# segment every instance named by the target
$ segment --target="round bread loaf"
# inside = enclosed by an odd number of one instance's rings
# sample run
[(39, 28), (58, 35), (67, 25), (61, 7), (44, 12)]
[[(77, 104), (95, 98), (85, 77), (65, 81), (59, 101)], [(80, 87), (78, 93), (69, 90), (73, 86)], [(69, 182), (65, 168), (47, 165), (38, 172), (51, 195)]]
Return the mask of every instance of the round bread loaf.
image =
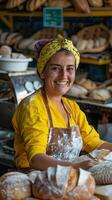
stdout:
[(110, 98), (111, 98), (111, 96), (110, 92), (106, 89), (102, 89), (104, 88), (100, 89), (96, 89), (94, 90), (90, 93), (90, 97), (94, 98), (92, 99), (100, 100), (104, 101)]
[(12, 48), (10, 46), (6, 45), (2, 45), (0, 48), (0, 55), (11, 55), (12, 51)]
[(77, 170), (71, 167), (59, 166), (59, 165), (56, 167), (50, 167), (45, 171), (38, 171), (37, 176), (34, 182), (33, 184), (32, 182), (32, 192), (34, 197), (43, 200), (55, 200), (59, 199), (64, 200), (72, 200), (70, 199), (79, 200), (88, 200), (93, 196), (95, 189), (95, 183), (94, 179), (91, 175), (90, 172), (83, 170), (84, 169)]
[(10, 172), (3, 174), (0, 178), (0, 200), (20, 200), (31, 196), (31, 183), (29, 178), (26, 174), (18, 172)]
[(73, 85), (69, 91), (68, 90), (67, 95), (73, 96), (74, 97), (78, 97), (76, 98), (81, 97), (82, 97), (87, 95), (88, 91), (87, 89), (79, 85), (75, 84), (73, 84)]

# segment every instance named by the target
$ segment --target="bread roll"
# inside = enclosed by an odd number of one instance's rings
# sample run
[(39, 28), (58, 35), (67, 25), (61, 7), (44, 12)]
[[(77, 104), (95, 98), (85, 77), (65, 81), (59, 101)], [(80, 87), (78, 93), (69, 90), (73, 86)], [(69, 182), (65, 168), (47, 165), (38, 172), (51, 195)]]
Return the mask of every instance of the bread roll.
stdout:
[(112, 162), (108, 161), (104, 161), (90, 168), (89, 170), (92, 174), (95, 179), (96, 183), (96, 184), (100, 185), (107, 184), (112, 184)]
[(76, 46), (79, 51), (79, 52), (83, 52), (86, 48), (88, 43), (89, 42), (85, 39), (80, 38), (77, 42)]
[(43, 5), (45, 4), (46, 0), (28, 0), (26, 4), (26, 10), (29, 11), (34, 11), (39, 8)]
[(9, 9), (17, 7), (26, 1), (27, 0), (8, 0), (6, 4), (6, 8)]
[(89, 13), (90, 11), (89, 5), (87, 0), (79, 0), (81, 1), (77, 0), (72, 0), (72, 2), (73, 6), (76, 11), (85, 13)]
[(88, 90), (92, 90), (96, 88), (96, 83), (90, 80), (91, 79), (82, 78), (82, 79), (77, 81), (77, 85), (78, 83), (81, 87), (82, 86)]
[(93, 7), (102, 7), (103, 5), (103, 0), (88, 0), (89, 5)]
[(5, 44), (10, 45), (11, 45), (15, 44), (16, 38), (19, 38), (17, 37), (21, 35), (20, 34), (15, 32), (14, 33), (10, 33), (7, 37), (5, 43)]
[(6, 45), (2, 45), (0, 48), (0, 55), (4, 55), (2, 56), (9, 55), (10, 56), (12, 52), (12, 48), (10, 46)]
[(71, 89), (67, 92), (67, 96), (68, 95), (79, 98), (80, 97), (86, 96), (88, 92), (89, 91), (85, 88), (79, 85), (75, 84), (74, 84)]
[(111, 98), (111, 96), (110, 92), (106, 89), (95, 89), (97, 90), (93, 90), (90, 94), (90, 98), (91, 97), (96, 100), (100, 100), (104, 101), (110, 98)]
[(4, 45), (9, 34), (9, 32), (2, 32), (0, 36), (0, 44), (3, 45)]
[(95, 183), (94, 179), (91, 175), (90, 172), (80, 169), (81, 170), (77, 170), (71, 167), (59, 166), (59, 165), (56, 167), (50, 167), (45, 171), (38, 171), (38, 173), (34, 183), (32, 184), (32, 188), (33, 196), (42, 200), (55, 200), (59, 199), (64, 200), (88, 200), (93, 196), (95, 189)]
[(25, 38), (21, 39), (18, 43), (18, 49), (25, 50), (23, 49), (28, 49), (28, 46), (32, 44), (33, 42), (34, 44), (34, 40), (31, 38)]
[(23, 173), (17, 172), (10, 172), (6, 173), (0, 177), (0, 200), (21, 200), (27, 197), (30, 197), (31, 195), (31, 183), (27, 175)]
[(59, 1), (55, 0), (47, 0), (47, 3), (46, 1), (45, 6), (48, 6), (46, 7), (50, 6), (53, 7), (51, 6), (56, 7), (61, 7), (66, 8), (71, 7), (72, 4), (71, 3), (69, 0), (57, 0)]

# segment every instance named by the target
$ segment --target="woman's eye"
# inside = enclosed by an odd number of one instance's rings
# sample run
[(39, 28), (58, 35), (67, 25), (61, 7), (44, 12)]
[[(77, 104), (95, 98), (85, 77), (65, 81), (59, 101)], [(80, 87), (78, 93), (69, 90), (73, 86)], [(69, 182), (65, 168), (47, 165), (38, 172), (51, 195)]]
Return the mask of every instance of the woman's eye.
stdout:
[(74, 67), (70, 67), (66, 69), (68, 70), (66, 71), (74, 71)]
[(54, 71), (60, 71), (60, 68), (56, 66), (54, 66), (54, 68), (53, 66), (51, 70)]

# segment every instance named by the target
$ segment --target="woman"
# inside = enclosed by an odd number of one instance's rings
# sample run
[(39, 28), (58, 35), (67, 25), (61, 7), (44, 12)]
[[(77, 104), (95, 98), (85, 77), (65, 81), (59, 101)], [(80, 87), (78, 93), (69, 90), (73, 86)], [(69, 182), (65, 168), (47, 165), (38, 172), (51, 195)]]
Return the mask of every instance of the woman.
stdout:
[(27, 97), (21, 102), (16, 111), (13, 118), (13, 124), (15, 131), (15, 142), (14, 142), (16, 167), (21, 168), (31, 168), (41, 170), (46, 170), (49, 166), (53, 166), (62, 165), (67, 166), (71, 165), (75, 168), (79, 168), (87, 169), (96, 163), (92, 160), (87, 160), (76, 164), (75, 160), (79, 155), (81, 150), (89, 152), (97, 148), (106, 148), (112, 150), (112, 145), (100, 139), (98, 133), (89, 125), (85, 115), (80, 109), (76, 102), (64, 97), (63, 97), (73, 84), (75, 79), (76, 71), (78, 67), (80, 59), (79, 53), (70, 40), (61, 37), (57, 37), (56, 39), (49, 41), (45, 40), (46, 45), (41, 41), (36, 44), (37, 58), (38, 58), (37, 69), (43, 82), (43, 87), (37, 91), (33, 94)]

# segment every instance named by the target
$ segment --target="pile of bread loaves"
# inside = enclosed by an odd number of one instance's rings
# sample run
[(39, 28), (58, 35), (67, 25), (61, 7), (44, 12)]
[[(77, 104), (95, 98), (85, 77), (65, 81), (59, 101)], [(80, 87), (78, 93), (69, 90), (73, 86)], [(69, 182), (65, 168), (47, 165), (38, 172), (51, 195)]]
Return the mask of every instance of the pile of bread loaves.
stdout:
[(90, 8), (88, 7), (96, 7), (111, 6), (111, 0), (79, 0), (81, 1), (77, 0), (0, 0), (0, 3), (4, 3), (4, 7), (5, 9), (9, 9), (18, 8), (19, 10), (23, 10), (23, 9), (27, 11), (34, 11), (41, 8), (43, 6), (59, 6), (64, 8), (73, 7), (76, 11), (85, 12), (90, 12)]
[(82, 169), (77, 170), (71, 167), (59, 166), (59, 165), (56, 167), (50, 167), (45, 171), (39, 171), (35, 170), (30, 172), (26, 174), (21, 172), (14, 171), (3, 174), (0, 178), (0, 200), (28, 200), (32, 199), (49, 200), (97, 200), (98, 198), (94, 196), (95, 186), (95, 181), (93, 177), (89, 171), (86, 171)]
[(74, 83), (72, 87), (67, 93), (68, 96), (72, 96), (73, 97), (85, 99), (98, 101), (102, 101), (102, 102), (112, 98), (112, 85), (107, 86), (103, 87), (103, 85), (101, 88), (101, 84), (99, 85), (98, 85), (93, 81), (89, 79), (83, 78), (79, 80), (78, 80)]
[(2, 45), (0, 48), (0, 56), (4, 58), (17, 59), (26, 59), (27, 57), (21, 53), (13, 52), (11, 47), (7, 45)]

